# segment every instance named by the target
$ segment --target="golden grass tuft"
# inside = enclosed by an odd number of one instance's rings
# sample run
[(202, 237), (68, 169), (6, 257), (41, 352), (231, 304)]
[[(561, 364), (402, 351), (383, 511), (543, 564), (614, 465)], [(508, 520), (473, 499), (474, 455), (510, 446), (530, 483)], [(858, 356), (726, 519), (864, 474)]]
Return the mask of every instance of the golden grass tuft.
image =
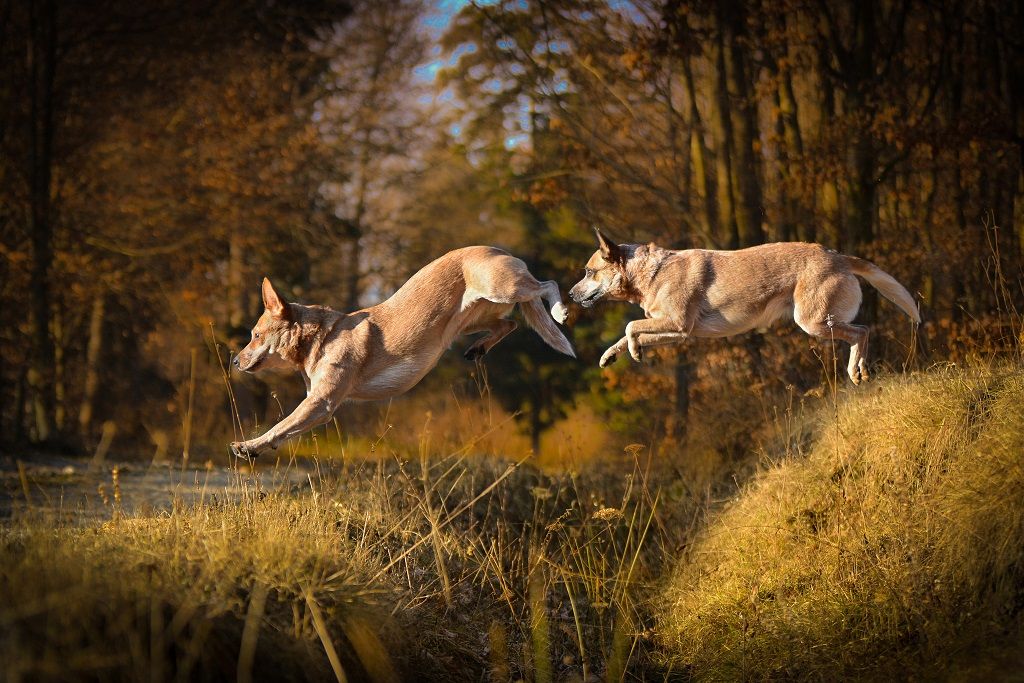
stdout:
[(1019, 629), (1024, 592), (1024, 376), (1016, 365), (968, 370), (948, 368), (909, 378), (894, 377), (840, 396), (833, 415), (822, 414), (808, 453), (792, 450), (753, 481), (699, 535), (672, 576), (657, 615), (665, 664), (698, 680), (877, 677), (916, 671), (927, 678), (958, 661), (977, 647)]
[[(0, 547), (5, 558), (0, 570), (0, 622), (11, 637), (0, 640), (0, 657), (7, 680), (63, 679), (177, 680), (240, 678), (295, 680), (330, 677), (333, 664), (327, 654), (333, 647), (342, 666), (350, 671), (366, 669), (365, 656), (356, 646), (348, 625), (370, 624), (383, 635), (377, 650), (384, 650), (397, 631), (389, 614), (394, 602), (385, 585), (370, 580), (380, 566), (349, 516), (321, 496), (258, 495), (238, 504), (205, 503), (156, 517), (120, 516), (95, 528), (53, 527), (27, 518), (0, 531)], [(322, 633), (313, 620), (318, 612), (327, 615), (332, 628)]]

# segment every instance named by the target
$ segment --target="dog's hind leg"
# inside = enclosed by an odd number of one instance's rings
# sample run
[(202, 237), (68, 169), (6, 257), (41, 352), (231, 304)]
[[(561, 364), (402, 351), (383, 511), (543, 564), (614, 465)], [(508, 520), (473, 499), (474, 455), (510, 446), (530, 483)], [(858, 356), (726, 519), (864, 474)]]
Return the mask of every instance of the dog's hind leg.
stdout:
[(476, 296), (497, 303), (523, 303), (540, 298), (547, 302), (552, 318), (562, 324), (567, 316), (567, 310), (562, 302), (558, 284), (553, 281), (540, 282), (531, 274), (523, 261), (510, 255), (495, 256), (495, 266), (490, 269), (483, 269), (473, 273), (470, 288)]
[(568, 314), (568, 310), (562, 302), (558, 285), (555, 281), (550, 281), (539, 282), (528, 272), (524, 270), (511, 295), (512, 299), (519, 303), (524, 303), (537, 299), (542, 299), (547, 302), (551, 316), (557, 323), (564, 324)]
[(850, 356), (847, 371), (854, 384), (858, 384), (869, 379), (866, 360), (866, 353), (869, 335), (869, 329), (865, 326), (842, 322), (834, 316), (827, 314), (820, 317), (809, 318), (797, 309), (794, 315), (794, 319), (801, 328), (809, 334), (823, 340), (831, 340), (836, 339), (850, 343)]
[(563, 325), (568, 317), (568, 311), (561, 299), (559, 287), (557, 283), (551, 280), (538, 283), (541, 289), (541, 296), (546, 300), (549, 305), (551, 314), (554, 320)]
[(474, 360), (481, 357), (487, 353), (506, 336), (519, 327), (515, 321), (507, 319), (497, 319), (487, 323), (483, 323), (470, 329), (465, 330), (463, 334), (470, 334), (485, 331), (489, 333), (478, 339), (465, 350), (464, 357), (469, 360)]
[(867, 368), (866, 355), (869, 333), (868, 327), (851, 323), (855, 317), (862, 301), (862, 294), (859, 282), (852, 274), (834, 278), (808, 286), (803, 282), (798, 283), (794, 295), (794, 321), (808, 334), (824, 340), (840, 340), (849, 343), (851, 348), (847, 372), (854, 384), (858, 384), (869, 379)]
[[(575, 357), (572, 347), (554, 321), (565, 318), (565, 308), (561, 303), (557, 284), (552, 281), (540, 283), (530, 274), (523, 261), (508, 255), (496, 256), (490, 268), (469, 271), (467, 279), (467, 291), (472, 290), (477, 298), (500, 304), (518, 304), (526, 322), (548, 345), (564, 354)], [(550, 315), (543, 304), (544, 299), (554, 305)]]

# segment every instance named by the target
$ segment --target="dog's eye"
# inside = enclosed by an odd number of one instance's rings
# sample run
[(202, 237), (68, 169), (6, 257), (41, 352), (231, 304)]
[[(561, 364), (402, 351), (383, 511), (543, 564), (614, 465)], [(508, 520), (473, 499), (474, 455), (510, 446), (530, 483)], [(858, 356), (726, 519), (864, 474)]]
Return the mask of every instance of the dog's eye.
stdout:
[(595, 272), (594, 270), (590, 268), (585, 268), (585, 273), (587, 277), (593, 277), (593, 276)]
[(254, 332), (254, 339), (259, 339), (261, 335), (257, 332)]

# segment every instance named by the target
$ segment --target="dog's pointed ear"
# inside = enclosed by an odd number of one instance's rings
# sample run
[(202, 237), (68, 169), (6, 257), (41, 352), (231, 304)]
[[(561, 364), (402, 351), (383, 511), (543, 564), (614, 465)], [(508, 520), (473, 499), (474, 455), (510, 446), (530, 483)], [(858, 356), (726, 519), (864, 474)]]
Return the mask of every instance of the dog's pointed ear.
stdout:
[(594, 227), (599, 245), (602, 257), (606, 261), (613, 263), (620, 263), (622, 260), (622, 252), (619, 245), (602, 233), (601, 229)]
[(264, 305), (266, 309), (274, 318), (283, 319), (287, 319), (289, 314), (289, 310), (288, 306), (279, 295), (268, 278), (264, 277), (262, 284), (262, 296)]

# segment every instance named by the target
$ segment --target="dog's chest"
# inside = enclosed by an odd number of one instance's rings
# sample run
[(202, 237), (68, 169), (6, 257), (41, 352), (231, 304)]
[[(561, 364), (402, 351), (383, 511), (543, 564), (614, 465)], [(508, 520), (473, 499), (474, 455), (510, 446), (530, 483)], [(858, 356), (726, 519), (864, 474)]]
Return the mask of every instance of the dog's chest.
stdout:
[(385, 363), (379, 363), (372, 373), (365, 373), (354, 390), (354, 398), (373, 400), (390, 397), (408, 390), (420, 380), (424, 374), (432, 368), (434, 364), (430, 358), (420, 358), (414, 357), (396, 358)]

